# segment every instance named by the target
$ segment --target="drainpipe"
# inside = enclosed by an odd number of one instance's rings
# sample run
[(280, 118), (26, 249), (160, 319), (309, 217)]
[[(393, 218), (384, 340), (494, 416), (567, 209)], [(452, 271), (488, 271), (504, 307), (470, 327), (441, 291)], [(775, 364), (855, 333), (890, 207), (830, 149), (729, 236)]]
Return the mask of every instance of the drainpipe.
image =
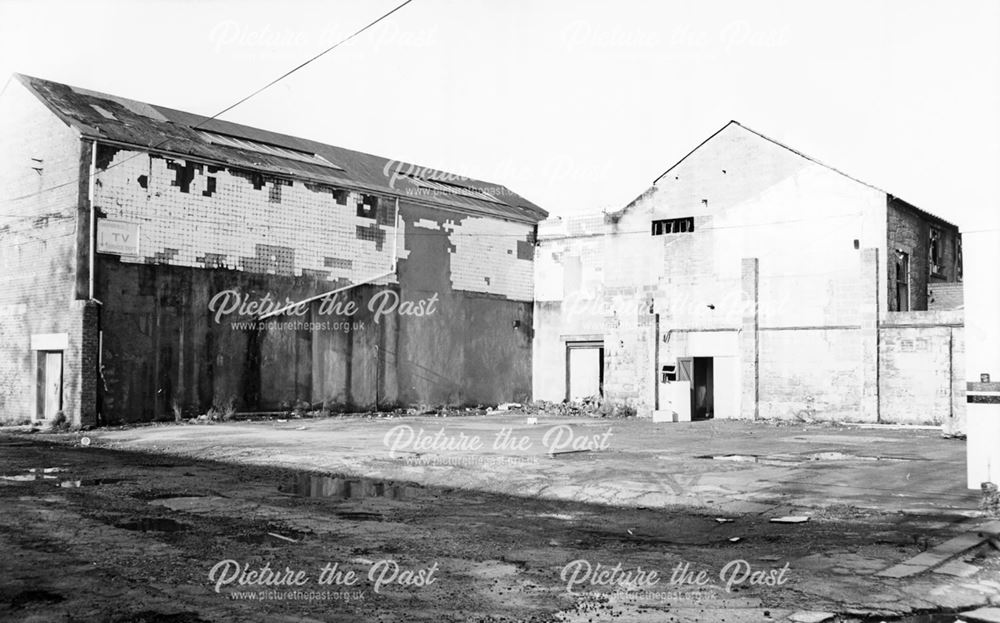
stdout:
[(91, 302), (95, 300), (95, 266), (96, 248), (96, 212), (94, 203), (95, 193), (94, 189), (96, 182), (96, 171), (97, 143), (94, 139), (91, 144), (92, 148), (90, 171), (90, 177), (88, 185), (89, 225), (90, 229), (89, 236), (89, 283), (88, 298)]

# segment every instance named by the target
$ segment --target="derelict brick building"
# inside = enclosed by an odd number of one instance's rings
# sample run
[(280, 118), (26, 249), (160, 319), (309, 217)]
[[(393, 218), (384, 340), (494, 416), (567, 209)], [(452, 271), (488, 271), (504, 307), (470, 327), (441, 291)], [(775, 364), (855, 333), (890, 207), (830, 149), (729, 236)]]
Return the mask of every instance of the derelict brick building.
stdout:
[[(530, 399), (533, 258), (536, 225), (547, 213), (503, 187), (407, 165), (366, 154), (17, 74), (0, 99), (0, 416), (6, 421), (50, 418), (60, 410), (78, 424), (161, 419), (231, 404), (240, 411), (275, 410), (306, 403), (337, 409), (365, 409), (398, 405), (495, 403)], [(301, 307), (258, 319), (303, 299), (316, 299)]]

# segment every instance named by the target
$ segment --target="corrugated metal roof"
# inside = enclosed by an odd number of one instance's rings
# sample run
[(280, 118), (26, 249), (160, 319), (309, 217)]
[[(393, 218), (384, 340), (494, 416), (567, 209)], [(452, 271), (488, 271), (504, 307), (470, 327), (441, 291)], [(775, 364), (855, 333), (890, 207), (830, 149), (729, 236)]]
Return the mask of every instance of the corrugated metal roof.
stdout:
[[(62, 119), (88, 137), (160, 152), (223, 163), (228, 165), (339, 186), (345, 186), (385, 193), (475, 214), (485, 214), (518, 221), (539, 222), (548, 216), (546, 211), (503, 186), (417, 166), (374, 155), (160, 106), (153, 105), (16, 73), (16, 78)], [(279, 149), (243, 149), (223, 141), (213, 142), (204, 132), (218, 134), (318, 156), (322, 159), (314, 164), (301, 157), (282, 157)], [(447, 192), (447, 184), (459, 185), (472, 191)], [(441, 181), (445, 184), (421, 184), (411, 177)], [(321, 164), (323, 159), (337, 167)]]

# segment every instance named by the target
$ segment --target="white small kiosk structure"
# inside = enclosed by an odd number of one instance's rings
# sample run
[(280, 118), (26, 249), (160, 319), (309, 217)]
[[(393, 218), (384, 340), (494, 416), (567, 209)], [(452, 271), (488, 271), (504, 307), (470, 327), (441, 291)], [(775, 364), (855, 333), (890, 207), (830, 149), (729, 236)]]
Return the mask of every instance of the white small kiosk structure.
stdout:
[(967, 446), (967, 487), (979, 490), (985, 481), (1000, 485), (1000, 231), (995, 223), (963, 232), (965, 322), (966, 340), (967, 405), (966, 420)]

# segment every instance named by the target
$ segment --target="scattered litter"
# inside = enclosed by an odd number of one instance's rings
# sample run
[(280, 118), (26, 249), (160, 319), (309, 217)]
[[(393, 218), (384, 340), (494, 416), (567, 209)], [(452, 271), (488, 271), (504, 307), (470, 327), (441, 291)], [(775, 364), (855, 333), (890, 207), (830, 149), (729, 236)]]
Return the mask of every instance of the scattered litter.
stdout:
[(734, 543), (739, 542), (741, 539), (741, 537), (732, 537), (728, 539), (728, 541)]
[(271, 532), (267, 532), (268, 536), (269, 536), (289, 542), (296, 543), (299, 542), (295, 539)]
[(503, 403), (496, 406), (496, 411), (507, 411), (513, 409), (519, 409), (523, 406), (519, 403)]
[(370, 565), (374, 564), (374, 561), (366, 558), (360, 557), (355, 557), (350, 560), (351, 563), (366, 565)]
[(304, 430), (307, 428), (304, 426), (300, 426), (298, 427), (297, 427), (293, 430)]
[(593, 451), (590, 449), (579, 449), (577, 450), (569, 450), (554, 452), (549, 452), (549, 457), (552, 458), (563, 455), (585, 453)]
[(82, 437), (80, 440), (80, 445), (85, 447), (90, 445), (92, 440), (88, 437)]
[(770, 521), (772, 523), (787, 523), (791, 524), (798, 523), (803, 523), (809, 521), (810, 517), (806, 516), (782, 516), (784, 517), (771, 518)]
[(527, 423), (529, 426), (533, 426), (537, 424), (538, 422), (538, 418), (536, 417), (530, 417), (528, 418), (527, 419)]
[(281, 423), (285, 423), (289, 420), (285, 419), (277, 419), (276, 422)]
[(1000, 517), (1000, 488), (997, 484), (990, 482), (984, 482), (981, 484), (982, 496), (980, 507), (988, 516)]
[(730, 523), (734, 522), (734, 520), (729, 518), (716, 517), (715, 520), (716, 522), (721, 524), (724, 523)]

